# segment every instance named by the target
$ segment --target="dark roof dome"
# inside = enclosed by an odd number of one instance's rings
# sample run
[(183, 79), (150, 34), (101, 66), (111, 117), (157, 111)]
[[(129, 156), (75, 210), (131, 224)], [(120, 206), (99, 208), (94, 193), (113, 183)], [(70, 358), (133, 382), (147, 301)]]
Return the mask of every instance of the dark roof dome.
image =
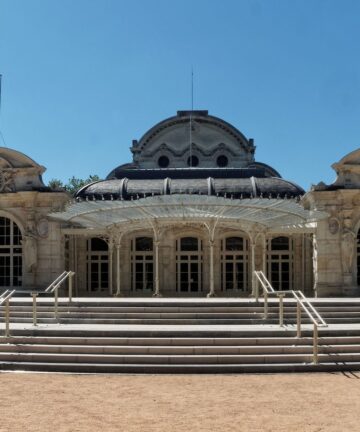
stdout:
[(75, 197), (85, 199), (133, 199), (142, 198), (146, 196), (159, 195), (186, 194), (225, 196), (229, 198), (254, 197), (301, 197), (305, 192), (301, 187), (291, 182), (278, 177), (266, 177), (264, 171), (259, 169), (184, 169), (152, 170), (126, 170), (127, 176), (91, 183), (78, 191)]
[(256, 161), (254, 157), (255, 149), (253, 139), (248, 139), (236, 128), (222, 119), (209, 115), (207, 110), (199, 111), (178, 111), (176, 115), (158, 123), (145, 133), (139, 141), (134, 140), (131, 149), (133, 156), (133, 163), (121, 165), (111, 171), (106, 180), (89, 184), (77, 192), (76, 199), (135, 199), (155, 195), (194, 194), (222, 196), (231, 198), (268, 197), (299, 197), (305, 193), (301, 187), (289, 181), (284, 180), (276, 170), (268, 165)]

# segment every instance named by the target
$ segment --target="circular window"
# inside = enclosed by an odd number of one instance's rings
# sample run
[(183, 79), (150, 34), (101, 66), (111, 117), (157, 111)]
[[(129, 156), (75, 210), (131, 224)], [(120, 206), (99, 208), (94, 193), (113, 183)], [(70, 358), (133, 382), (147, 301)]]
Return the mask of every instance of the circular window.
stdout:
[(218, 156), (217, 161), (217, 165), (220, 167), (226, 167), (228, 164), (228, 160), (227, 156), (223, 155), (219, 155), (221, 156)]
[(197, 156), (191, 156), (191, 158), (189, 157), (187, 161), (188, 166), (190, 166), (195, 167), (199, 165), (199, 160)]
[(164, 168), (168, 167), (170, 162), (168, 157), (166, 156), (160, 156), (159, 160), (158, 158), (158, 163), (159, 167)]

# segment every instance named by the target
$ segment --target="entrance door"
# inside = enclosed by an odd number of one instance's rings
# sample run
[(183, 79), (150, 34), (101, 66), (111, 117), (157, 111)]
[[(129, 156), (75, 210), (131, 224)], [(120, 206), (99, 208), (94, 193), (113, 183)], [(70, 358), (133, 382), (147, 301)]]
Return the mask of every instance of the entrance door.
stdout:
[(202, 291), (202, 241), (193, 237), (185, 237), (178, 240), (176, 247), (177, 253), (176, 266), (177, 270), (176, 279), (176, 289), (178, 292), (189, 293), (196, 293)]
[(221, 260), (221, 287), (222, 291), (233, 291), (244, 292), (248, 290), (248, 242), (243, 237), (229, 237), (221, 241), (221, 247), (222, 251)]
[(154, 265), (153, 248), (153, 239), (150, 237), (137, 237), (131, 241), (131, 267), (132, 271), (131, 278), (132, 283), (131, 285), (132, 291), (143, 292), (152, 292), (154, 285), (154, 274), (153, 269)]
[(105, 241), (99, 238), (92, 238), (87, 241), (87, 292), (98, 295), (108, 293), (109, 285), (108, 245)]
[(293, 273), (292, 269), (293, 265), (293, 251), (291, 238), (285, 237), (276, 237), (269, 242), (268, 259), (268, 273), (273, 287), (277, 290), (291, 290), (293, 285)]

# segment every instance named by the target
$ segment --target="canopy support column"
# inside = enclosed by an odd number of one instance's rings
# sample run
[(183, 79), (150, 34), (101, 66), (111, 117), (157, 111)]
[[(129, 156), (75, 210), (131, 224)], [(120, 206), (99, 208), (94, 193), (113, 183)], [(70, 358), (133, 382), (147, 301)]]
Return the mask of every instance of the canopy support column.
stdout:
[(262, 249), (263, 247), (262, 254), (262, 270), (265, 276), (267, 273), (267, 241), (266, 236), (267, 235), (263, 234), (263, 240)]
[(155, 243), (155, 290), (153, 296), (156, 297), (161, 297), (160, 290), (159, 267), (160, 269), (159, 262), (159, 250), (160, 242), (159, 240), (155, 240), (154, 245)]
[(121, 272), (120, 263), (121, 265), (120, 258), (120, 251), (122, 236), (122, 234), (119, 234), (116, 239), (115, 243), (116, 253), (116, 296), (119, 297), (122, 295), (121, 290)]
[(209, 299), (209, 297), (213, 297), (215, 296), (214, 277), (214, 239), (210, 238), (209, 242), (210, 250), (210, 269), (209, 276), (210, 284), (210, 290), (207, 296)]
[(112, 236), (111, 236), (108, 243), (108, 270), (109, 290), (109, 294), (112, 295), (113, 293), (113, 240)]
[(252, 296), (256, 297), (256, 283), (254, 271), (255, 271), (255, 250), (256, 240), (253, 238), (251, 238), (250, 243), (250, 261), (251, 281), (251, 290)]

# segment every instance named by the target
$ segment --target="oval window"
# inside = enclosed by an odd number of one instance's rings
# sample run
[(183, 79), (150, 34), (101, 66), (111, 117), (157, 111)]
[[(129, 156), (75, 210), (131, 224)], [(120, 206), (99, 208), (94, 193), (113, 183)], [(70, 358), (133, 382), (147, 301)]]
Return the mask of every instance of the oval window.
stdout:
[(218, 156), (217, 161), (217, 165), (220, 167), (226, 167), (228, 164), (228, 160), (227, 156), (223, 155), (219, 155), (221, 156)]
[(199, 165), (199, 160), (197, 156), (191, 156), (191, 158), (189, 157), (187, 161), (188, 166), (195, 167)]
[(170, 162), (168, 157), (164, 155), (159, 157), (158, 162), (159, 167), (164, 168), (168, 167)]

